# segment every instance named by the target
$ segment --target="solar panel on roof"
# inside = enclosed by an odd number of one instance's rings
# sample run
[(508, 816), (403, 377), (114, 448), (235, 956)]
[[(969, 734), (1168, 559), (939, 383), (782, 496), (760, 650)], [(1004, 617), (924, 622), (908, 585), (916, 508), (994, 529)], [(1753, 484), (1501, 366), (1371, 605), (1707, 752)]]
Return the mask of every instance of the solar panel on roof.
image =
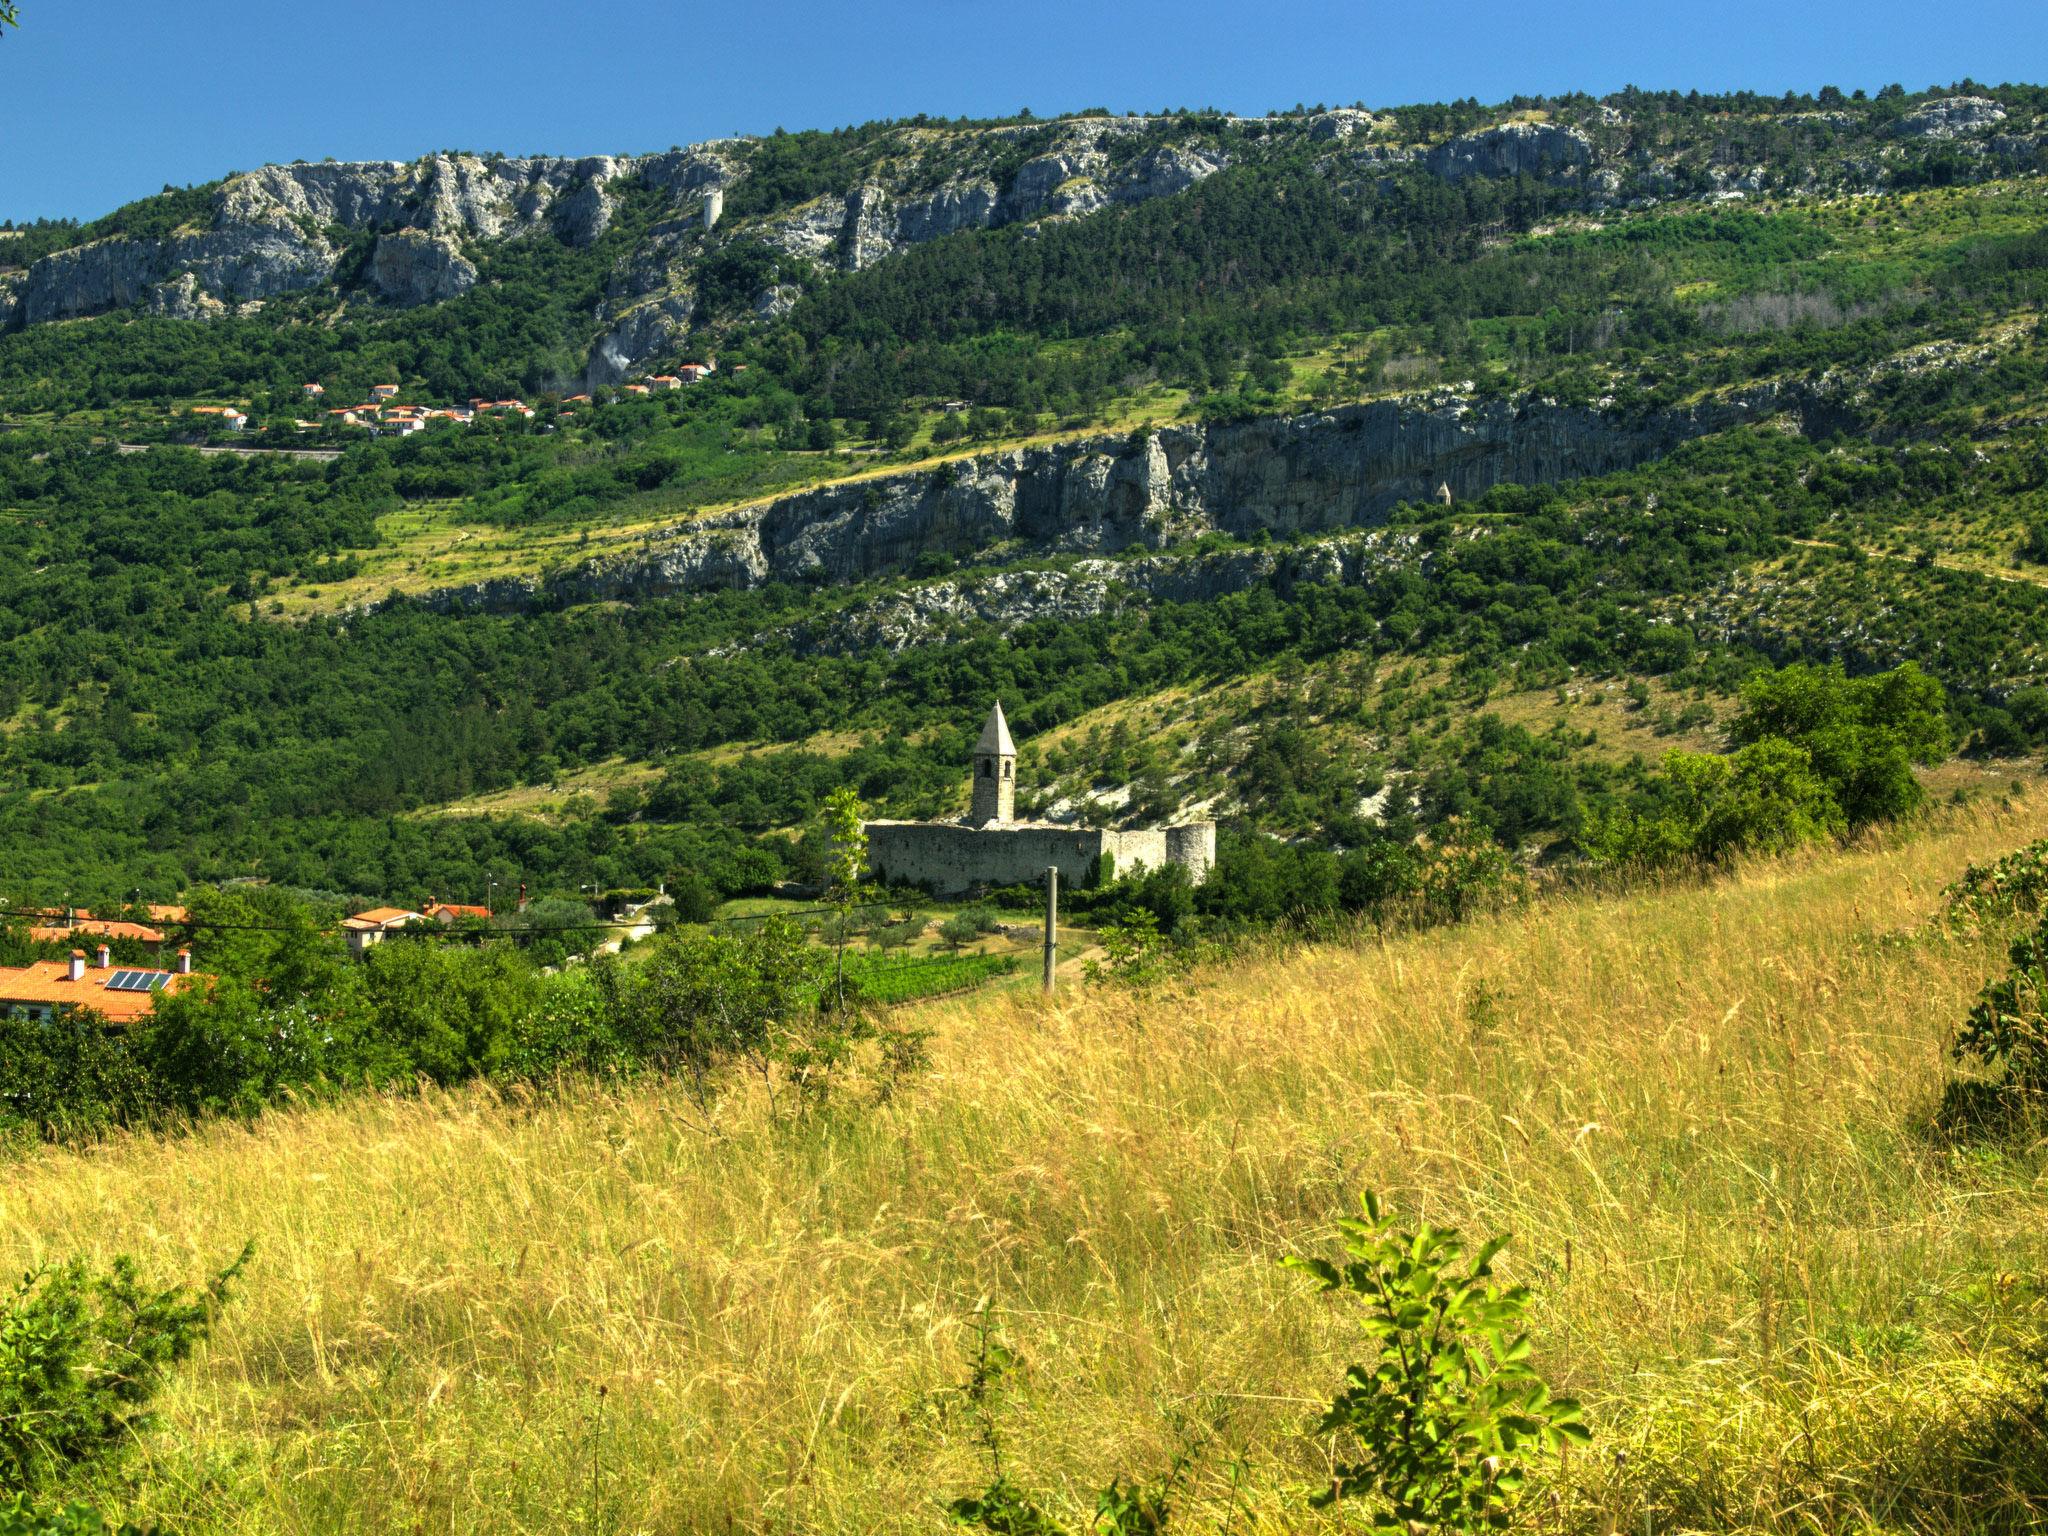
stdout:
[(104, 985), (110, 990), (140, 992), (151, 992), (162, 989), (170, 978), (170, 973), (156, 971), (122, 970), (112, 974)]

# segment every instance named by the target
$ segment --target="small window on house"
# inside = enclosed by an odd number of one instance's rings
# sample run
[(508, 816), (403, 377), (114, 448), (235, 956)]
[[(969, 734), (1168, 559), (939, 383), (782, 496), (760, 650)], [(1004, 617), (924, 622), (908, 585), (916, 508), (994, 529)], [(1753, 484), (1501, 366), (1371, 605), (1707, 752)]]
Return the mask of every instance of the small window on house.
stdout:
[(984, 760), (982, 764), (982, 776), (987, 777), (993, 776), (993, 765), (989, 760)]

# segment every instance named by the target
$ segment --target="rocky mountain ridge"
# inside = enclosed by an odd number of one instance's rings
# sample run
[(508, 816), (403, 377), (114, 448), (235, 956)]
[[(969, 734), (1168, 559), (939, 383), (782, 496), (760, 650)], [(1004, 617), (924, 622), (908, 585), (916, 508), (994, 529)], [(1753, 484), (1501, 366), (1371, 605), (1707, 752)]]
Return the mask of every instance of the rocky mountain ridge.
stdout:
[[(274, 165), (229, 177), (213, 190), (206, 216), (157, 235), (117, 235), (53, 252), (0, 281), (0, 331), (129, 309), (188, 320), (251, 312), (267, 300), (346, 284), (399, 309), (453, 300), (488, 278), (489, 252), (501, 242), (545, 237), (587, 247), (610, 231), (628, 191), (645, 191), (655, 211), (613, 270), (587, 336), (586, 382), (608, 384), (677, 349), (700, 323), (699, 264), (735, 241), (755, 241), (788, 265), (752, 298), (753, 317), (776, 318), (808, 288), (957, 232), (1075, 219), (1183, 192), (1232, 165), (1305, 155), (1318, 172), (1362, 196), (1403, 170), (1451, 181), (1528, 177), (1580, 191), (1588, 210), (1643, 205), (1671, 196), (1725, 199), (1877, 187), (1936, 152), (2006, 169), (2039, 163), (2043, 134), (2014, 131), (2007, 108), (1985, 96), (1932, 98), (1881, 121), (1844, 110), (1794, 114), (1781, 119), (1818, 147), (1799, 176), (1748, 159), (1737, 142), (1654, 143), (1639, 138), (1627, 113), (1605, 103), (1499, 121), (1436, 140), (1402, 135), (1395, 118), (1353, 108), (1265, 118), (1105, 116), (987, 125), (898, 124), (868, 135), (838, 162), (830, 189), (776, 180), (777, 140), (720, 139), (652, 155), (518, 158), (441, 153), (413, 162)], [(732, 193), (735, 211), (720, 220), (712, 200)]]

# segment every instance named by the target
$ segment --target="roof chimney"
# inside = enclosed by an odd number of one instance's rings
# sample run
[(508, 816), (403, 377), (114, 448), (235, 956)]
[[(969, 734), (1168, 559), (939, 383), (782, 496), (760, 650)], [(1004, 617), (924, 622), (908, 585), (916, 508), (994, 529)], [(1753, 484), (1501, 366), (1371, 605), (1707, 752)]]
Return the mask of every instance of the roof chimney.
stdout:
[(100, 969), (106, 969), (110, 967), (110, 946), (103, 942), (97, 948), (95, 966)]
[(84, 977), (86, 955), (83, 950), (73, 949), (70, 954), (66, 979), (73, 982), (80, 982)]
[(189, 948), (183, 948), (178, 951), (176, 959), (176, 973), (180, 975), (189, 975), (191, 971), (192, 960)]

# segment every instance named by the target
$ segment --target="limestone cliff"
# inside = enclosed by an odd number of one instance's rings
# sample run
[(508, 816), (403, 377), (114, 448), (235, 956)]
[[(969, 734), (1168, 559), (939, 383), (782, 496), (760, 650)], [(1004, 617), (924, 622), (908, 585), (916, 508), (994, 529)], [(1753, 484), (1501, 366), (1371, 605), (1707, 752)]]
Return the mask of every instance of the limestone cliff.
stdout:
[[(510, 579), (437, 593), (436, 606), (516, 609), (544, 603), (653, 598), (775, 581), (849, 583), (903, 573), (931, 552), (980, 562), (1058, 554), (1161, 552), (1206, 533), (1289, 535), (1374, 527), (1398, 503), (1427, 500), (1443, 484), (1461, 501), (1500, 483), (1549, 483), (1628, 468), (1665, 454), (1693, 437), (1784, 412), (1821, 409), (1806, 392), (1766, 386), (1647, 419), (1533, 399), (1475, 400), (1456, 391), (1242, 424), (1176, 427), (1126, 438), (1090, 439), (953, 461), (937, 469), (824, 487), (678, 526), (635, 555), (598, 560), (544, 580)], [(1170, 562), (1154, 567), (1082, 568), (1082, 578), (1169, 596), (1189, 568)]]

